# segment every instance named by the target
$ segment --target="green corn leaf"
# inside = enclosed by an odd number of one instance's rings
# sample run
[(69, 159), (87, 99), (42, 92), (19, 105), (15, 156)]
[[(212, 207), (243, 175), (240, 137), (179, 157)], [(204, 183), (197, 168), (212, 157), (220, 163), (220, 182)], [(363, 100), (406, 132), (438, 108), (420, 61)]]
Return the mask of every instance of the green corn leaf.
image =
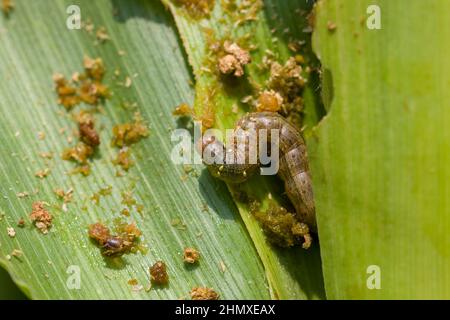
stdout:
[[(215, 289), (224, 299), (266, 299), (271, 297), (263, 265), (225, 186), (203, 172), (203, 166), (194, 166), (190, 173), (170, 161), (171, 133), (178, 125), (171, 112), (180, 101), (192, 102), (193, 91), (189, 84), (193, 80), (170, 14), (159, 1), (80, 1), (15, 1), (16, 7), (8, 18), (0, 16), (0, 104), (1, 118), (0, 207), (3, 214), (0, 224), (0, 263), (30, 299), (106, 299), (110, 298), (133, 299), (168, 299), (188, 298), (192, 287), (205, 286)], [(82, 71), (83, 55), (103, 58), (107, 70), (105, 82), (115, 93), (96, 116), (102, 141), (98, 154), (92, 162), (92, 173), (88, 177), (67, 174), (75, 165), (60, 159), (61, 152), (69, 145), (68, 138), (76, 126), (64, 109), (55, 102), (57, 98), (53, 88), (52, 73), (59, 72), (70, 77), (74, 71)], [(103, 258), (99, 249), (87, 236), (88, 225), (100, 221), (110, 225), (124, 207), (121, 194), (128, 191), (145, 208), (140, 215), (134, 206), (127, 221), (134, 221), (143, 233), (142, 242), (148, 245), (148, 253), (126, 254), (121, 261)], [(116, 177), (117, 167), (111, 163), (117, 152), (110, 145), (113, 125), (130, 121), (135, 111), (139, 111), (150, 127), (150, 136), (131, 148), (136, 165), (123, 177)], [(84, 23), (90, 20), (96, 29), (103, 26), (111, 39), (101, 44), (85, 30), (69, 30), (66, 26), (68, 5), (79, 5)], [(48, 209), (54, 216), (53, 227), (48, 235), (41, 234), (31, 224), (28, 217), (33, 202), (40, 200), (49, 203)], [(149, 283), (148, 267), (158, 260), (162, 260), (167, 264), (170, 281), (167, 287), (137, 290), (127, 283), (134, 278), (146, 289)], [(183, 264), (183, 247), (195, 247), (202, 253), (198, 266), (188, 267)], [(54, 188), (73, 189), (73, 201), (69, 203), (67, 212), (61, 210), (62, 203), (54, 194)], [(112, 194), (101, 197), (98, 206), (91, 199), (92, 195), (104, 187), (112, 187)], [(80, 272), (81, 285), (78, 289), (70, 282), (77, 268)], [(35, 178), (35, 171), (50, 168), (50, 174), (44, 179)], [(48, 164), (38, 155), (42, 152), (54, 152), (54, 157)], [(16, 235), (12, 239), (6, 234), (7, 227), (15, 227)], [(27, 223), (24, 229), (15, 225), (22, 216)], [(123, 85), (127, 76), (133, 81), (128, 88)], [(12, 250), (21, 250), (21, 257), (11, 256)], [(43, 140), (38, 139), (39, 132), (46, 134)], [(121, 74), (114, 76), (116, 68)]]
[[(450, 79), (449, 42), (450, 1), (333, 0), (320, 2), (317, 7), (314, 45), (323, 66), (325, 99), (329, 112), (308, 142), (314, 181), (325, 285), (328, 299), (387, 299), (450, 298), (450, 271), (449, 168), (450, 112), (447, 105)], [(380, 29), (369, 29), (367, 25), (376, 27), (377, 7), (380, 11)]]

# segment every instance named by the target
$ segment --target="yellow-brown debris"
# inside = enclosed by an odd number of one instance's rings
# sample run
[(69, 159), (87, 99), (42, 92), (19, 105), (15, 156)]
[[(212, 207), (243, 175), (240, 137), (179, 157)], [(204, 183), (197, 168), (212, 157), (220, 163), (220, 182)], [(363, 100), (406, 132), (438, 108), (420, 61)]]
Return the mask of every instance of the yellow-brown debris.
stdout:
[(142, 118), (139, 113), (135, 113), (134, 122), (116, 125), (113, 128), (113, 135), (112, 146), (121, 148), (125, 146), (129, 146), (138, 142), (142, 139), (148, 136), (149, 132), (147, 125), (144, 122)]
[(306, 79), (302, 75), (303, 70), (299, 63), (295, 57), (290, 57), (284, 65), (282, 65), (277, 62), (272, 62), (270, 68), (270, 77), (267, 83), (267, 87), (275, 92), (282, 97), (282, 103), (281, 110), (283, 115), (287, 116), (293, 112), (300, 112), (303, 108), (303, 104), (302, 93), (306, 83)]
[(47, 177), (50, 172), (50, 169), (48, 168), (44, 168), (46, 169), (38, 170), (35, 174), (35, 176), (41, 179), (45, 178), (46, 177)]
[(189, 264), (193, 264), (197, 262), (198, 262), (199, 258), (200, 258), (200, 254), (196, 249), (192, 248), (185, 248), (184, 251), (184, 262)]
[(78, 142), (74, 147), (68, 148), (63, 151), (62, 155), (62, 159), (65, 160), (69, 160), (74, 161), (80, 164), (86, 164), (89, 158), (93, 155), (94, 151), (94, 149), (90, 146), (83, 142)]
[(110, 236), (110, 229), (101, 223), (97, 222), (97, 223), (90, 225), (88, 230), (88, 234), (90, 238), (96, 241), (99, 245), (103, 246), (106, 242)]
[(116, 228), (116, 235), (111, 235), (109, 228), (100, 223), (96, 223), (89, 226), (88, 234), (90, 238), (97, 242), (101, 248), (102, 255), (109, 257), (119, 257), (126, 253), (133, 253), (140, 249), (138, 245), (139, 239), (142, 233), (136, 226), (134, 223), (129, 224), (125, 223), (117, 223)]
[(262, 112), (266, 111), (273, 112), (278, 112), (280, 109), (283, 103), (283, 99), (281, 95), (273, 90), (265, 90), (259, 96), (256, 108), (258, 112)]
[(39, 155), (41, 157), (44, 159), (52, 159), (53, 157), (53, 153), (51, 152), (40, 152)]
[(195, 287), (191, 290), (190, 295), (192, 300), (218, 300), (220, 295), (216, 293), (213, 289), (205, 287)]
[(62, 154), (62, 160), (69, 160), (77, 162), (80, 165), (70, 173), (80, 173), (86, 176), (90, 174), (90, 166), (87, 160), (94, 155), (95, 149), (100, 143), (100, 138), (95, 128), (95, 123), (92, 114), (86, 111), (82, 111), (73, 117), (78, 124), (78, 130), (79, 140), (75, 146), (65, 149)]
[(71, 170), (70, 174), (75, 174), (79, 173), (85, 176), (89, 176), (91, 171), (91, 168), (89, 164), (85, 164), (83, 165), (77, 166), (77, 167), (72, 170)]
[(131, 150), (127, 147), (125, 147), (120, 149), (118, 153), (116, 158), (112, 161), (114, 165), (119, 165), (123, 170), (128, 171), (130, 167), (134, 166), (134, 162), (131, 158)]
[(80, 100), (88, 104), (93, 105), (97, 105), (100, 100), (109, 98), (109, 91), (106, 86), (102, 84), (97, 82), (93, 82), (89, 79), (85, 79), (80, 83), (79, 94)]
[(133, 191), (131, 190), (124, 190), (126, 191), (122, 191), (121, 196), (122, 198), (121, 203), (127, 206), (131, 207), (137, 204), (137, 202), (133, 195)]
[(53, 75), (53, 80), (55, 84), (55, 89), (57, 93), (58, 97), (57, 104), (63, 105), (68, 111), (75, 106), (80, 103), (80, 98), (77, 93), (77, 88), (67, 81), (62, 74), (57, 73)]
[(52, 225), (52, 216), (44, 207), (44, 203), (40, 201), (39, 201), (32, 203), (32, 211), (29, 217), (34, 224), (36, 228), (44, 234), (47, 234)]
[(300, 89), (304, 87), (306, 80), (302, 76), (302, 69), (295, 58), (296, 57), (292, 57), (287, 60), (284, 66), (283, 66), (277, 62), (272, 63), (270, 72), (269, 87), (274, 90), (281, 93), (292, 93), (291, 90), (296, 92)]
[(91, 199), (97, 206), (100, 202), (100, 198), (103, 196), (107, 196), (112, 194), (112, 186), (108, 186), (108, 187), (101, 188), (98, 192), (95, 192), (91, 197)]
[(233, 26), (237, 27), (246, 23), (250, 21), (254, 21), (258, 19), (259, 12), (260, 12), (264, 4), (262, 0), (247, 0), (243, 1), (227, 0), (222, 0), (221, 5), (225, 14), (231, 17), (233, 21)]
[(80, 140), (86, 144), (92, 147), (97, 147), (100, 143), (100, 139), (99, 135), (96, 130), (95, 127), (94, 119), (90, 113), (82, 112), (78, 115), (77, 119), (79, 130)]
[(15, 229), (12, 227), (7, 227), (7, 233), (10, 238), (14, 238), (16, 234)]
[(169, 280), (169, 276), (168, 276), (166, 264), (162, 261), (157, 261), (154, 265), (149, 268), (150, 278), (151, 276), (151, 282), (158, 285), (165, 285), (167, 284)]
[(337, 24), (335, 22), (329, 21), (327, 23), (327, 27), (328, 31), (333, 32), (337, 29)]
[(15, 257), (19, 259), (22, 257), (23, 253), (23, 251), (17, 249), (13, 249), (12, 253), (11, 251), (11, 256)]
[(85, 72), (81, 74), (77, 72), (74, 73), (70, 81), (66, 80), (64, 76), (60, 74), (54, 74), (53, 78), (58, 96), (58, 103), (64, 106), (68, 110), (69, 110), (81, 102), (82, 102), (92, 105), (96, 105), (101, 101), (110, 97), (109, 87), (101, 83), (105, 73), (105, 69), (101, 58), (92, 59), (92, 58), (85, 56), (83, 62)]
[(17, 225), (19, 228), (23, 228), (25, 225), (25, 220), (22, 218), (20, 218), (17, 223)]
[(118, 223), (116, 229), (122, 236), (127, 236), (130, 241), (140, 237), (142, 234), (142, 233), (137, 227), (135, 224), (135, 223), (128, 224), (124, 223)]
[(90, 19), (85, 20), (87, 21), (82, 21), (82, 25), (84, 29), (87, 33), (92, 34), (93, 30), (94, 32), (95, 26)]
[(174, 0), (175, 4), (181, 7), (186, 11), (189, 16), (195, 19), (199, 19), (208, 17), (214, 8), (215, 0)]
[(8, 17), (13, 9), (14, 9), (14, 5), (13, 0), (2, 0), (1, 5), (1, 9), (5, 16)]
[(239, 47), (236, 43), (232, 43), (228, 41), (225, 41), (223, 46), (224, 52), (225, 50), (226, 55), (220, 58), (218, 65), (219, 71), (223, 74), (232, 74), (237, 77), (240, 77), (244, 75), (244, 69), (243, 67), (247, 64), (251, 62), (251, 58), (249, 52)]
[(192, 108), (187, 104), (185, 103), (181, 103), (180, 105), (176, 107), (172, 114), (176, 116), (189, 116), (194, 114), (194, 112)]
[(124, 208), (121, 210), (121, 214), (127, 217), (128, 217), (130, 216), (130, 212), (128, 208)]
[(308, 249), (310, 247), (312, 239), (307, 225), (297, 220), (295, 214), (290, 213), (284, 208), (273, 205), (265, 212), (261, 212), (256, 210), (253, 212), (256, 218), (261, 224), (262, 228), (266, 235), (268, 240), (273, 244), (282, 247), (290, 247), (301, 243), (304, 249)]
[(110, 38), (105, 27), (101, 26), (103, 27), (99, 27), (96, 32), (96, 37), (99, 42), (102, 43), (107, 42), (105, 41), (110, 40)]
[(68, 203), (72, 201), (73, 193), (73, 189), (71, 188), (66, 192), (61, 188), (57, 188), (53, 190), (55, 191), (54, 192), (58, 198), (63, 200), (64, 203)]
[(105, 69), (104, 66), (103, 61), (101, 58), (97, 58), (93, 59), (87, 56), (85, 56), (83, 62), (83, 64), (87, 77), (97, 81), (101, 81), (102, 80), (105, 73)]

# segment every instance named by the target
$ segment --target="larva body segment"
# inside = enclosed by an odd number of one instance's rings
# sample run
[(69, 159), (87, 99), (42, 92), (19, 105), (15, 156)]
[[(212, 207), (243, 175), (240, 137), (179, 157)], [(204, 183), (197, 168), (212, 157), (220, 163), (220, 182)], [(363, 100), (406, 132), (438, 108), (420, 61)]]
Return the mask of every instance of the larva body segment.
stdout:
[[(279, 134), (279, 139), (278, 143), (279, 151), (279, 169), (278, 173), (285, 184), (285, 189), (288, 196), (295, 208), (300, 221), (305, 222), (314, 231), (316, 232), (315, 209), (311, 178), (310, 178), (306, 146), (303, 138), (300, 132), (282, 116), (274, 112), (258, 112), (248, 114), (239, 120), (235, 131), (239, 135), (245, 135), (253, 129), (257, 132), (262, 129), (267, 130), (267, 142), (271, 143), (271, 130), (278, 130)], [(240, 183), (248, 179), (259, 167), (259, 161), (255, 164), (244, 164), (226, 163), (226, 153), (232, 151), (248, 159), (249, 148), (247, 143), (242, 144), (234, 143), (230, 149), (226, 150), (223, 144), (213, 137), (205, 137), (202, 142), (203, 151), (208, 148), (218, 154), (222, 152), (223, 156), (219, 157), (224, 160), (219, 164), (206, 164), (212, 175), (224, 181), (232, 183)]]
[(254, 127), (256, 130), (263, 129), (269, 130), (274, 129), (279, 129), (279, 175), (285, 183), (285, 191), (295, 208), (300, 220), (305, 222), (312, 230), (316, 230), (315, 208), (314, 199), (312, 188), (312, 183), (309, 172), (306, 146), (303, 138), (300, 132), (282, 116), (277, 113), (271, 112), (261, 112), (259, 113), (251, 113), (245, 116), (238, 122), (238, 126), (245, 130)]

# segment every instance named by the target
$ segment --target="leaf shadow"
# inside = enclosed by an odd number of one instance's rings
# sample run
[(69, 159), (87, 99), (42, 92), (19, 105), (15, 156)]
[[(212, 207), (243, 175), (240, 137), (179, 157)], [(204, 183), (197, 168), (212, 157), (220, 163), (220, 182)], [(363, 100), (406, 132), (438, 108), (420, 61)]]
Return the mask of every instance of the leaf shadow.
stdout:
[(298, 283), (298, 285), (309, 300), (314, 299), (325, 300), (326, 296), (324, 284), (320, 251), (320, 247), (318, 244), (317, 237), (314, 237), (315, 241), (311, 247), (306, 250), (300, 247), (290, 248), (283, 248), (272, 246), (273, 250), (277, 252), (277, 256), (280, 262), (291, 275)]
[(110, 258), (112, 257), (107, 257), (103, 256), (103, 259), (105, 263), (105, 265), (108, 269), (119, 270), (120, 270), (124, 269), (127, 265), (128, 264), (124, 258), (120, 257)]
[[(222, 218), (228, 220), (239, 220), (239, 222), (243, 224), (243, 222), (240, 216), (237, 208), (225, 183), (215, 178), (210, 174), (206, 168), (202, 170), (200, 176), (198, 180), (199, 184), (199, 190), (207, 205), (216, 213)], [(219, 208), (234, 208), (231, 210), (219, 210)]]
[(187, 271), (192, 271), (198, 268), (199, 267), (199, 263), (184, 263), (184, 269)]

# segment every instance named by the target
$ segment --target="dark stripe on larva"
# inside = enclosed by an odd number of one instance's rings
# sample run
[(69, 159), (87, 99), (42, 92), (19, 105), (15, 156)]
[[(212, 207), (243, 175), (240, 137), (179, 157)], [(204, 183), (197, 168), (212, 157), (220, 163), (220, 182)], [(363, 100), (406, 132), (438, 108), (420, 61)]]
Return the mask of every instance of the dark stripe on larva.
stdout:
[[(284, 180), (286, 193), (294, 206), (300, 221), (307, 223), (310, 228), (315, 232), (316, 228), (315, 209), (311, 178), (310, 178), (306, 147), (304, 140), (299, 130), (298, 130), (284, 118), (277, 113), (267, 112), (251, 113), (241, 118), (237, 125), (236, 129), (240, 128), (246, 131), (254, 128), (257, 132), (262, 129), (270, 130), (275, 129), (279, 129), (279, 176)], [(206, 166), (213, 176), (230, 183), (240, 183), (246, 180), (259, 168), (259, 164), (242, 164), (226, 163), (225, 159), (225, 155), (227, 151), (222, 143), (212, 137), (205, 137), (202, 142), (203, 150), (209, 148), (218, 154), (220, 153), (224, 155), (223, 164), (211, 164)], [(242, 154), (248, 158), (248, 145), (244, 145), (236, 143), (230, 148), (234, 148), (234, 152)], [(267, 140), (270, 144), (270, 133)]]

